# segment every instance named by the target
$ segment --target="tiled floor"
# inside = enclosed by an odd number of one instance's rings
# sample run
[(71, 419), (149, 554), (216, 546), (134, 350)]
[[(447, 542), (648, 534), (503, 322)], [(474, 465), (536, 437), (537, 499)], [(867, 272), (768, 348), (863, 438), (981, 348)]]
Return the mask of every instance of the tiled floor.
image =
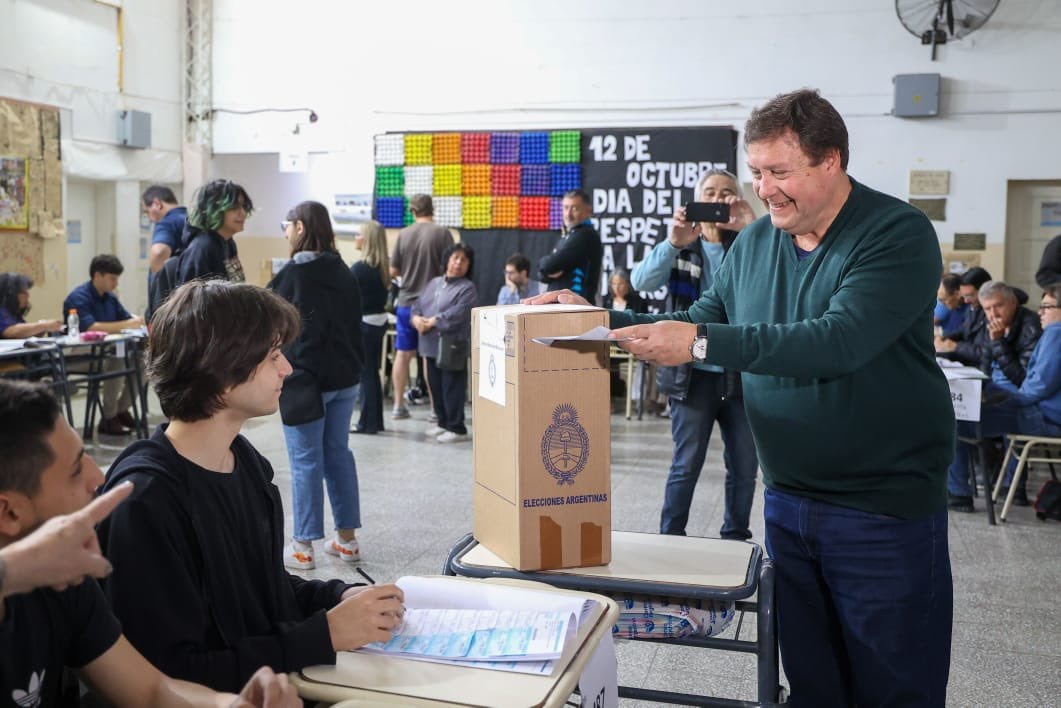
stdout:
[[(1061, 524), (1039, 522), (1027, 508), (1014, 508), (1007, 523), (989, 527), (980, 497), (977, 514), (951, 514), (950, 541), (955, 590), (954, 634), (948, 705), (999, 707), (1061, 706)], [(427, 408), (412, 407), (413, 419), (386, 423), (389, 430), (378, 436), (351, 435), (350, 443), (358, 465), (363, 526), (359, 534), (364, 569), (379, 581), (392, 580), (406, 574), (439, 574), (452, 543), (471, 528), (471, 443), (443, 445), (425, 437)], [(613, 491), (613, 527), (620, 530), (656, 532), (659, 510), (671, 450), (668, 420), (655, 418), (631, 422), (616, 414), (612, 417)], [(748, 655), (619, 642), (620, 683), (752, 700), (755, 695), (755, 659)], [(722, 448), (716, 433), (694, 503), (688, 532), (693, 535), (717, 535), (722, 519)], [(244, 433), (273, 463), (290, 522), (290, 476), (278, 416), (248, 422)], [(318, 551), (318, 569), (309, 576), (358, 579), (350, 566)], [(107, 438), (88, 447), (103, 464), (115, 458), (123, 440)], [(763, 540), (762, 501), (759, 494), (752, 514), (756, 542)], [(747, 618), (741, 633), (754, 632), (754, 618)], [(1045, 472), (1038, 473), (1031, 489), (1037, 489)], [(640, 706), (648, 704), (622, 700), (623, 705)]]

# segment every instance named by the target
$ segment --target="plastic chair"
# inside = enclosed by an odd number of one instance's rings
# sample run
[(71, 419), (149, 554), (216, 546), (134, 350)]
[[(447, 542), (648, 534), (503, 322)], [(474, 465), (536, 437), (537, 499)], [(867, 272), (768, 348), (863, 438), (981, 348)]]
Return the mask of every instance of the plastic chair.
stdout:
[[(1007, 436), (1010, 442), (1003, 460), (1002, 467), (991, 496), (993, 501), (998, 499), (1005, 477), (1004, 470), (1008, 467), (1011, 457), (1017, 460), (1017, 465), (1010, 483), (1009, 491), (999, 517), (1003, 521), (1005, 521), (1021, 479), (1027, 468), (1028, 463), (1038, 462), (1050, 464), (1053, 474), (1053, 465), (1058, 459), (1054, 453), (1061, 454), (1061, 437), (1039, 436), (1015, 434)], [(1041, 454), (1032, 454), (1035, 447), (1042, 447)]]

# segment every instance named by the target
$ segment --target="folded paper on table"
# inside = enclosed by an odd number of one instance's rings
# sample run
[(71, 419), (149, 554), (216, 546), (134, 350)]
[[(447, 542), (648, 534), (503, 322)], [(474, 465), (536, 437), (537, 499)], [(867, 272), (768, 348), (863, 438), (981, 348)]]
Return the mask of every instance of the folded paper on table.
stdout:
[(440, 579), (405, 577), (396, 582), (404, 591), (406, 611), (404, 621), (387, 644), (373, 643), (358, 651), (397, 656), (403, 658), (526, 673), (549, 675), (568, 644), (575, 636), (585, 613), (593, 608), (594, 602), (576, 596), (489, 584), (473, 585), (450, 583)]
[(537, 343), (549, 346), (557, 342), (581, 341), (594, 342), (606, 342), (615, 343), (627, 341), (632, 341), (633, 337), (620, 338), (614, 339), (608, 338), (612, 330), (602, 326), (598, 326), (578, 335), (571, 335), (551, 337), (536, 337), (531, 340)]
[(949, 381), (964, 379), (979, 379), (983, 380), (988, 378), (984, 373), (977, 368), (968, 366), (961, 366), (957, 367), (950, 367), (942, 369), (945, 378)]

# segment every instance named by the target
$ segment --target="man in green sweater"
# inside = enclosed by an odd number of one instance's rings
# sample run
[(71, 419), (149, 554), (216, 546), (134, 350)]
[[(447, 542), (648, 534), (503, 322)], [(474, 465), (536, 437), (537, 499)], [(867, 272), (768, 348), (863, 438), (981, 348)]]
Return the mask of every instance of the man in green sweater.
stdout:
[[(847, 175), (848, 135), (841, 116), (817, 91), (803, 90), (775, 97), (750, 115), (744, 138), (754, 189), (770, 212), (744, 229), (716, 274), (715, 284), (687, 311), (655, 315), (612, 312), (613, 338), (634, 337), (622, 345), (641, 359), (663, 365), (697, 361), (743, 371), (745, 404), (765, 481), (766, 546), (777, 567), (777, 608), (782, 656), (794, 706), (944, 706), (949, 668), (952, 612), (952, 583), (947, 544), (945, 473), (953, 455), (953, 414), (946, 382), (934, 360), (932, 311), (941, 270), (939, 243), (928, 218), (908, 204), (859, 184)], [(547, 293), (530, 302), (578, 302), (571, 294)], [(693, 227), (679, 207), (672, 228), (681, 235)]]

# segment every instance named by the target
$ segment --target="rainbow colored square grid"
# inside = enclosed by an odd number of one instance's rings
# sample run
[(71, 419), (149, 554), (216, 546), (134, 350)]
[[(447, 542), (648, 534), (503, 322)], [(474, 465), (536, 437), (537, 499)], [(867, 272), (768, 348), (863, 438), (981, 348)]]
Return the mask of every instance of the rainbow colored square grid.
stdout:
[(386, 227), (401, 227), (412, 222), (407, 202), (413, 194), (424, 193), (433, 196), (436, 222), (444, 226), (471, 229), (516, 228), (530, 230), (560, 229), (561, 223), (560, 201), (564, 192), (582, 187), (581, 154), (581, 135), (579, 131), (528, 131), (522, 132), (418, 133), (377, 135), (375, 139), (375, 217)]

